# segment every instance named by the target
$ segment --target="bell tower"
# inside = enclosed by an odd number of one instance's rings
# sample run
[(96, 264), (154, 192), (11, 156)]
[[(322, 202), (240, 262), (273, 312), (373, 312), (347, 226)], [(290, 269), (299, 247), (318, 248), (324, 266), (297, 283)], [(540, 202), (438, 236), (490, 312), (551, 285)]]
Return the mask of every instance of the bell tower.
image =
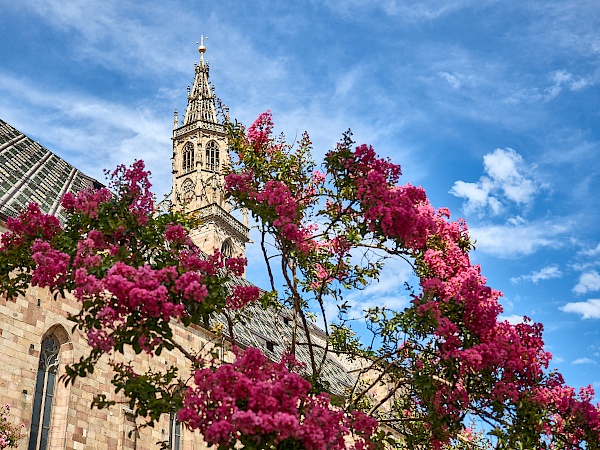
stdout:
[[(202, 223), (190, 233), (193, 240), (204, 252), (211, 253), (218, 248), (226, 257), (245, 255), (245, 244), (250, 240), (246, 214), (242, 223), (231, 214), (230, 204), (224, 197), (224, 169), (229, 164), (228, 143), (223, 121), (219, 121), (216, 108), (216, 99), (214, 88), (209, 81), (209, 63), (203, 59), (206, 49), (203, 36), (199, 47), (200, 59), (198, 64), (194, 63), (195, 67), (195, 76), (192, 89), (188, 85), (188, 103), (183, 123), (180, 127), (177, 109), (174, 114), (172, 170), (173, 174), (172, 197), (172, 205), (176, 208), (195, 215)], [(224, 107), (224, 120), (229, 120), (227, 107)]]

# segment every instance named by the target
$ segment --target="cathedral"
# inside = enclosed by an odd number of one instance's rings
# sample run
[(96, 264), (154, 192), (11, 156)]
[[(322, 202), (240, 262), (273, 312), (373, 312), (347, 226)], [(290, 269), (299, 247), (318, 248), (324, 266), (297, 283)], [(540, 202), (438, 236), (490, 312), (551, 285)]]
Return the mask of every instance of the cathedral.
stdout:
[[(72, 296), (54, 299), (47, 289), (31, 286), (25, 295), (12, 299), (0, 295), (0, 404), (11, 404), (11, 421), (25, 425), (25, 434), (17, 449), (24, 450), (158, 449), (157, 441), (166, 441), (171, 450), (186, 450), (207, 448), (199, 434), (183, 429), (174, 416), (166, 416), (153, 428), (136, 429), (136, 423), (130, 409), (114, 392), (111, 383), (113, 372), (102, 358), (92, 375), (67, 386), (58, 380), (67, 366), (88, 351), (86, 336), (74, 330), (67, 318), (81, 307)], [(204, 58), (205, 47), (200, 45), (200, 61), (195, 64), (193, 86), (188, 88), (187, 107), (182, 123), (175, 111), (172, 141), (172, 194), (169, 206), (195, 214), (202, 224), (190, 234), (200, 248), (208, 252), (218, 247), (225, 256), (244, 254), (249, 235), (247, 216), (242, 213), (236, 218), (224, 196), (223, 167), (228, 164), (228, 148), (223, 119), (228, 119), (226, 106), (219, 116), (214, 88), (209, 81), (209, 64)], [(6, 231), (6, 218), (17, 215), (30, 201), (38, 203), (43, 212), (63, 218), (60, 200), (65, 193), (102, 185), (7, 123), (0, 119), (0, 232)], [(235, 324), (236, 341), (242, 346), (259, 347), (271, 360), (279, 360), (291, 336), (289, 313), (264, 310), (256, 306), (251, 313), (251, 320), (244, 325)], [(188, 360), (173, 351), (155, 357), (131, 352), (127, 357), (142, 369), (175, 365), (184, 371), (190, 368)], [(216, 337), (211, 331), (198, 326), (186, 327), (173, 325), (176, 340), (185, 347), (198, 349)], [(352, 383), (351, 377), (340, 362), (331, 357), (327, 359), (324, 374), (341, 390)], [(93, 396), (101, 393), (117, 401), (116, 406), (99, 410), (90, 408)], [(326, 339), (323, 331), (313, 326), (309, 331), (316, 341)], [(298, 359), (307, 360), (306, 349), (300, 349)], [(240, 277), (236, 283), (251, 284)]]

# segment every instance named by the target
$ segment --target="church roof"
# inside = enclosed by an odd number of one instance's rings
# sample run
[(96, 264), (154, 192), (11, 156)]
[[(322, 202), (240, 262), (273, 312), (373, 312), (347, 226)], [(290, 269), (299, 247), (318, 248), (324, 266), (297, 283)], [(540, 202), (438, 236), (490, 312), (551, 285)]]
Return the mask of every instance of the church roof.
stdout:
[(44, 213), (55, 215), (60, 220), (64, 220), (60, 200), (66, 192), (71, 192), (75, 193), (89, 186), (100, 187), (100, 183), (80, 171), (49, 150), (37, 143), (9, 124), (0, 119), (0, 220), (15, 216), (31, 202), (36, 202)]

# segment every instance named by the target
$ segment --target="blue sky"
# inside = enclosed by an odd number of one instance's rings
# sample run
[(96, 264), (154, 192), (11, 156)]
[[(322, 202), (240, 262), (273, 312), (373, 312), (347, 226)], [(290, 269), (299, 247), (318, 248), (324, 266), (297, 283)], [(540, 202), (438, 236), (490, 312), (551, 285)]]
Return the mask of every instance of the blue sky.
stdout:
[[(185, 1), (118, 1), (0, 0), (0, 117), (90, 175), (103, 180), (102, 169), (142, 158), (152, 170), (157, 194), (170, 190), (170, 139), (174, 109), (186, 110), (186, 86), (193, 81), (193, 61), (199, 59), (195, 43), (202, 34), (209, 36), (207, 56), (217, 94), (231, 108), (231, 115), (247, 125), (266, 108), (272, 110), (278, 128), (292, 139), (307, 129), (313, 140), (317, 159), (335, 145), (344, 130), (351, 128), (358, 143), (365, 142), (402, 165), (405, 181), (425, 187), (434, 205), (450, 207), (454, 218), (465, 217), (478, 246), (472, 258), (481, 265), (490, 285), (504, 292), (505, 317), (515, 321), (524, 314), (545, 325), (545, 341), (555, 356), (553, 363), (575, 387), (592, 383), (600, 390), (600, 119), (600, 7), (596, 0), (503, 1), (483, 0), (336, 0), (281, 2)], [(355, 306), (383, 304), (401, 307), (407, 303), (401, 284), (409, 269), (394, 263), (378, 284), (350, 297)], [(257, 250), (249, 248), (249, 257), (258, 256)]]

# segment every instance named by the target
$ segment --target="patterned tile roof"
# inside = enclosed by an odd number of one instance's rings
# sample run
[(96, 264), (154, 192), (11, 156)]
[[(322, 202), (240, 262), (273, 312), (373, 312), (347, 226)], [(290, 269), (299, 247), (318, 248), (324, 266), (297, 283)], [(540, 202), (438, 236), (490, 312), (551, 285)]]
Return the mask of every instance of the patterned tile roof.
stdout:
[(14, 217), (31, 202), (36, 202), (44, 213), (56, 215), (62, 222), (63, 218), (60, 200), (66, 192), (77, 192), (89, 186), (102, 186), (97, 181), (83, 173), (47, 149), (31, 139), (4, 121), (0, 119), (0, 215), (5, 218), (9, 216)]

